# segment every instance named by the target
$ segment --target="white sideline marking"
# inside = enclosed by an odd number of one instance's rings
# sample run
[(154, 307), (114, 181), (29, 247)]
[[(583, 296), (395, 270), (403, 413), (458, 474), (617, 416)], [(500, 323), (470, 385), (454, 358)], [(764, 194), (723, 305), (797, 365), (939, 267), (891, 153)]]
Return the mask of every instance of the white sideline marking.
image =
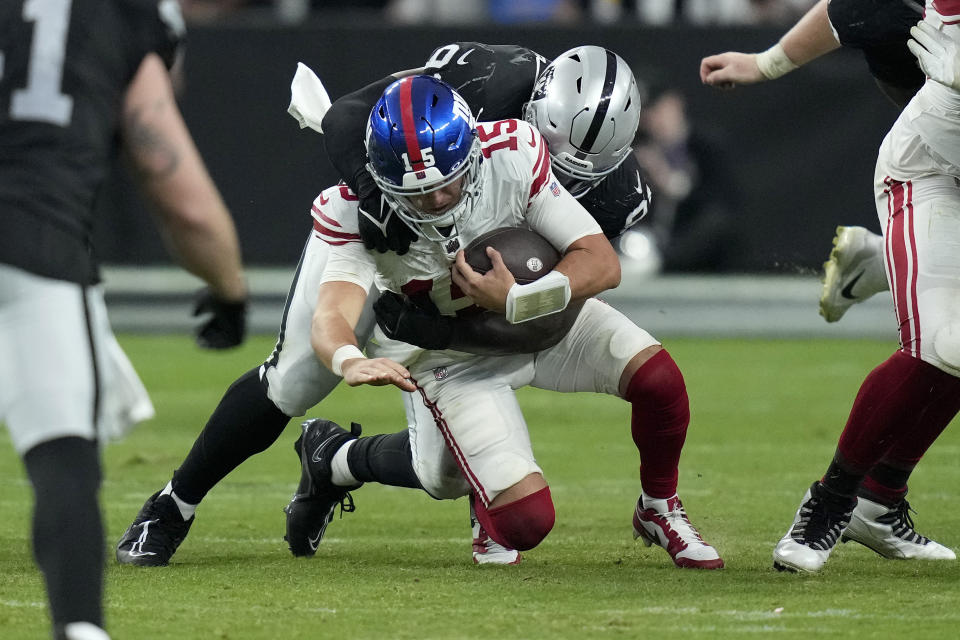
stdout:
[(9, 607), (14, 608), (43, 608), (47, 605), (43, 602), (27, 602), (7, 600), (0, 600), (0, 605)]

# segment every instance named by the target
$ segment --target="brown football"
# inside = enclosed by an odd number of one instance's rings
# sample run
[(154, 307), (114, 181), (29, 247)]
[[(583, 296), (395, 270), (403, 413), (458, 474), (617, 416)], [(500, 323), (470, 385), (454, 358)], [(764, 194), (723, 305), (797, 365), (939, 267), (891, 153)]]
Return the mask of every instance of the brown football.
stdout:
[(464, 259), (478, 273), (485, 273), (492, 268), (492, 263), (486, 253), (486, 247), (492, 247), (499, 251), (506, 266), (519, 284), (526, 284), (535, 281), (553, 269), (560, 260), (560, 254), (544, 237), (527, 228), (504, 227), (495, 229), (485, 233), (477, 238), (464, 249)]

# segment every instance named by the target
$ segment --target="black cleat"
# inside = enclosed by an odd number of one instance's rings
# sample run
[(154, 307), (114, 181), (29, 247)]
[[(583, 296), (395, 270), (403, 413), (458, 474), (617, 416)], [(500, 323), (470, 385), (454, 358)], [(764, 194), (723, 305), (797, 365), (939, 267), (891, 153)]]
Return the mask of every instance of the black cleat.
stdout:
[(354, 511), (354, 504), (349, 490), (361, 486), (341, 487), (331, 483), (331, 463), (334, 456), (344, 443), (361, 435), (361, 426), (356, 423), (351, 423), (351, 431), (347, 431), (334, 422), (322, 419), (313, 419), (302, 423), (302, 433), (293, 446), (301, 462), (302, 474), (296, 493), (284, 510), (286, 514), (286, 540), (293, 555), (299, 557), (313, 557), (329, 524), (332, 520), (337, 505), (341, 505), (341, 513)]
[(161, 495), (158, 491), (148, 499), (117, 544), (116, 555), (118, 563), (142, 566), (167, 566), (172, 556), (185, 538), (195, 518), (184, 521), (178, 507), (170, 495)]

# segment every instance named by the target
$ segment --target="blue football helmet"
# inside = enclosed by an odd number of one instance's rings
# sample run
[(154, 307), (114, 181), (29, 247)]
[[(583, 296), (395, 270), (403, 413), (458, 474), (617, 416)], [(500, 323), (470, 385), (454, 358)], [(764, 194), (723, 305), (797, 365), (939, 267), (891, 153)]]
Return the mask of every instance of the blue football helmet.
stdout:
[[(479, 191), (481, 152), (474, 118), (467, 103), (452, 87), (430, 76), (418, 75), (400, 79), (389, 86), (374, 106), (369, 117), (365, 141), (368, 157), (367, 169), (391, 207), (418, 235), (429, 240), (446, 243), (459, 234), (459, 225), (471, 210)], [(415, 206), (411, 199), (450, 185), (462, 179), (460, 200), (439, 212), (425, 211)]]

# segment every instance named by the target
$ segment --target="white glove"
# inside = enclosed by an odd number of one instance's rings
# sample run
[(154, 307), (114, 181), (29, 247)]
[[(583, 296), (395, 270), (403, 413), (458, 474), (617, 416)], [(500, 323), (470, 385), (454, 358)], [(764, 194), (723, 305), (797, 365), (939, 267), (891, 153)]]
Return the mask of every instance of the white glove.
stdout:
[(291, 101), (287, 111), (298, 121), (301, 129), (308, 127), (323, 134), (321, 123), (324, 115), (331, 106), (331, 102), (321, 81), (311, 69), (299, 61), (291, 86)]
[(960, 48), (956, 42), (944, 33), (925, 21), (921, 21), (909, 30), (913, 39), (908, 40), (907, 45), (910, 50), (917, 59), (922, 70), (931, 79), (955, 90), (960, 91)]

